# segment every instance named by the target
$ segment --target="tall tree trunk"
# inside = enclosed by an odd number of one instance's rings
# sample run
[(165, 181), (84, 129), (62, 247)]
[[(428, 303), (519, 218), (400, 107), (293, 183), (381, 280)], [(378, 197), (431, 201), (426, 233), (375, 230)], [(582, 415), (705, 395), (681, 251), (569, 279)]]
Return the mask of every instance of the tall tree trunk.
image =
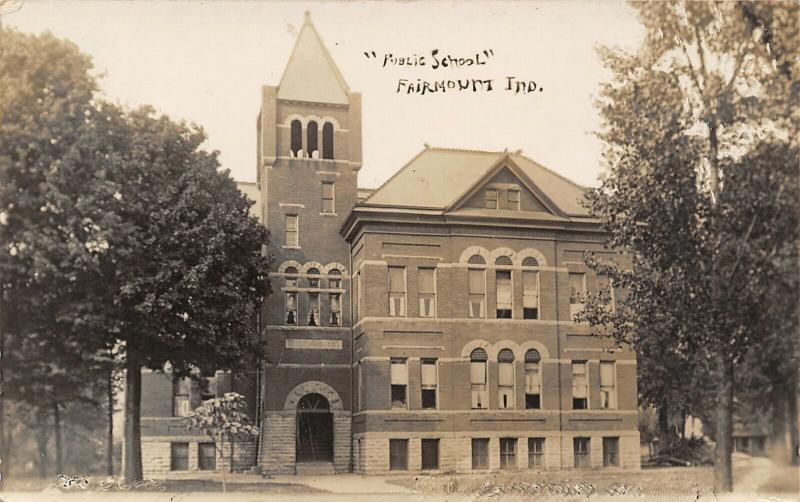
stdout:
[(143, 480), (141, 449), (140, 412), (141, 396), (141, 367), (136, 357), (129, 348), (126, 359), (125, 392), (125, 408), (123, 474), (124, 479), (128, 483)]
[(45, 479), (47, 478), (47, 471), (48, 457), (47, 444), (49, 440), (49, 426), (47, 418), (47, 412), (42, 409), (36, 410), (36, 435), (35, 439), (37, 447), (37, 465), (40, 478)]
[[(4, 369), (3, 358), (5, 347), (5, 319), (4, 310), (6, 302), (4, 300), (4, 290), (0, 285), (0, 461), (0, 478), (0, 492), (2, 492), (7, 473), (8, 457), (6, 450), (5, 417), (5, 411), (4, 406), (5, 402), (4, 387)], [(0, 33), (2, 30), (2, 25), (0, 25)]]
[(660, 404), (658, 408), (658, 435), (662, 443), (662, 447), (668, 443), (671, 435), (669, 428), (669, 422), (668, 403), (665, 398)]
[(716, 407), (716, 444), (714, 474), (714, 484), (716, 493), (733, 491), (732, 457), (733, 409), (734, 381), (734, 368), (732, 362), (726, 359), (723, 355), (718, 355), (718, 365), (720, 369), (718, 373), (718, 395)]
[(113, 463), (113, 436), (114, 432), (113, 427), (114, 399), (115, 398), (113, 376), (114, 378), (113, 369), (110, 369), (108, 374), (107, 383), (107, 433), (106, 456), (106, 470), (108, 476), (113, 476), (114, 472)]
[(53, 403), (53, 418), (54, 430), (55, 446), (56, 470), (58, 474), (64, 474), (63, 464), (62, 443), (61, 426), (60, 405), (57, 401)]
[(787, 395), (788, 389), (783, 386), (775, 386), (773, 391), (770, 396), (772, 404), (770, 421), (769, 442), (768, 448), (771, 456), (783, 463), (789, 460), (787, 444)]
[(797, 373), (793, 372), (789, 380), (789, 387), (787, 407), (787, 414), (790, 443), (790, 456), (792, 465), (800, 465), (800, 433), (798, 430), (798, 380)]

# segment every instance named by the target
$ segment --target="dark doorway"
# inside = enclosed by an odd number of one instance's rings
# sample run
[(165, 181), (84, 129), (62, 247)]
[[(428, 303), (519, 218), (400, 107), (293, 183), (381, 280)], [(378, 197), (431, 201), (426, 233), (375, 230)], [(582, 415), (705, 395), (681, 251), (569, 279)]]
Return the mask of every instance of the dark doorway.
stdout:
[(297, 429), (296, 458), (297, 462), (329, 462), (333, 460), (333, 417), (327, 399), (319, 394), (308, 394), (299, 401), (297, 412)]

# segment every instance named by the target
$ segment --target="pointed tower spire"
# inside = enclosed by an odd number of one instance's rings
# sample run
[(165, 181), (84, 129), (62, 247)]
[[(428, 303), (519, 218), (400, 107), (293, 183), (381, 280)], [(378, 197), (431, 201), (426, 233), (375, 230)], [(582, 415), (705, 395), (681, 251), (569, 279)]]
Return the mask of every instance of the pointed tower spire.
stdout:
[(347, 104), (349, 90), (347, 85), (322, 41), (311, 20), (310, 13), (306, 10), (304, 22), (278, 88), (277, 98), (281, 99), (336, 104)]

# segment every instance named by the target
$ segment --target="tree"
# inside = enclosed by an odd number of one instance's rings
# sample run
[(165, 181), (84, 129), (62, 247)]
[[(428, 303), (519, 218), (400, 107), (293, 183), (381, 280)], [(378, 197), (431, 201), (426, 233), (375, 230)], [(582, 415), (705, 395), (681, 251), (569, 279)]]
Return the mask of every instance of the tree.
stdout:
[(247, 405), (243, 396), (236, 393), (226, 393), (223, 397), (206, 400), (188, 417), (186, 427), (190, 430), (199, 430), (208, 436), (214, 439), (214, 445), (222, 464), (222, 481), (223, 493), (227, 492), (226, 483), (225, 444), (231, 445), (235, 442), (251, 440), (258, 435), (258, 428), (252, 425), (245, 412)]
[(206, 135), (197, 127), (174, 122), (148, 108), (128, 111), (96, 99), (90, 61), (75, 46), (50, 36), (32, 37), (6, 31), (0, 61), (0, 219), (0, 272), (3, 280), (1, 345), (15, 347), (16, 361), (38, 363), (9, 373), (21, 377), (41, 373), (41, 388), (71, 377), (75, 383), (106, 378), (115, 361), (108, 361), (108, 353), (118, 354), (126, 370), (125, 477), (130, 481), (142, 479), (139, 418), (142, 367), (161, 370), (168, 362), (179, 376), (193, 369), (229, 369), (260, 349), (258, 333), (252, 321), (255, 306), (267, 291), (267, 258), (262, 255), (269, 232), (248, 213), (251, 204), (236, 187), (228, 172), (220, 171), (217, 153), (201, 150)]
[[(797, 146), (800, 118), (798, 4), (793, 2), (749, 3), (658, 2), (632, 4), (645, 30), (645, 40), (635, 55), (602, 47), (601, 55), (614, 78), (602, 87), (599, 105), (605, 123), (600, 136), (606, 144), (605, 157), (610, 171), (599, 188), (590, 192), (587, 204), (609, 234), (608, 247), (624, 250), (627, 268), (590, 259), (590, 265), (627, 291), (615, 312), (609, 313), (600, 300), (590, 301), (583, 319), (599, 327), (598, 332), (646, 349), (662, 345), (679, 361), (685, 361), (693, 374), (708, 375), (714, 399), (716, 453), (715, 480), (716, 490), (731, 491), (732, 417), (737, 366), (754, 347), (774, 348), (780, 335), (764, 328), (770, 324), (769, 312), (757, 308), (766, 297), (797, 304), (796, 288), (790, 295), (776, 291), (777, 285), (769, 279), (789, 270), (782, 265), (796, 259), (796, 228), (770, 208), (797, 213), (797, 194), (781, 186), (796, 185)], [(768, 192), (759, 192), (745, 179), (771, 179)]]

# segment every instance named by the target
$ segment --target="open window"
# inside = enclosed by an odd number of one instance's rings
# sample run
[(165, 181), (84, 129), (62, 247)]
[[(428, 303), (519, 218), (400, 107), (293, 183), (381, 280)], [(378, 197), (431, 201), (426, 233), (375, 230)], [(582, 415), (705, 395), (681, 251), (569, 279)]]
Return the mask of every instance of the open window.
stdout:
[(408, 367), (406, 358), (391, 358), (390, 363), (391, 395), (391, 408), (407, 408)]
[(486, 352), (483, 348), (475, 348), (470, 355), (470, 373), (472, 409), (488, 409), (487, 381), (487, 366), (488, 356)]
[(540, 355), (538, 351), (534, 349), (530, 349), (526, 352), (524, 361), (525, 381), (525, 405), (526, 409), (541, 409), (541, 385), (540, 362)]
[(514, 388), (514, 354), (510, 349), (504, 348), (498, 352), (498, 387), (499, 409), (515, 409)]
[(523, 279), (523, 319), (539, 319), (539, 277), (538, 270), (530, 270), (525, 268), (539, 267), (536, 259), (531, 257), (527, 257), (523, 259), (522, 265), (524, 268), (522, 273)]
[(486, 263), (483, 257), (479, 255), (472, 255), (467, 263), (471, 266), (468, 270), (469, 308), (469, 317), (474, 318), (481, 318), (485, 317), (486, 288), (486, 272), (485, 268)]
[(501, 256), (496, 259), (495, 265), (501, 267), (509, 267), (509, 269), (500, 269), (496, 270), (496, 317), (499, 319), (511, 319), (513, 308), (512, 283), (512, 272), (510, 269), (512, 262), (510, 258), (506, 256)]

